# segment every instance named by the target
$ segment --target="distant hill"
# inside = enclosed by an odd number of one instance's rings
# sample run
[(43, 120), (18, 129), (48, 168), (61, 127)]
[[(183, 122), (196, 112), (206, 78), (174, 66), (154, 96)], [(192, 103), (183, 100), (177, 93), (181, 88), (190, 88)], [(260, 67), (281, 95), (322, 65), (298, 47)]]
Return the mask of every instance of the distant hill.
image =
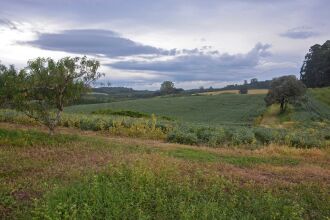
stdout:
[[(77, 101), (73, 104), (88, 104), (105, 103), (109, 102), (129, 100), (145, 98), (149, 98), (159, 96), (163, 96), (158, 89), (158, 91), (142, 90), (135, 90), (131, 88), (123, 87), (100, 87), (96, 88), (92, 88), (92, 92), (84, 95)], [(243, 87), (247, 87), (249, 90), (256, 89), (269, 89), (271, 80), (263, 81), (258, 81), (254, 78), (250, 83), (242, 84), (229, 85), (225, 87), (221, 88), (214, 88), (210, 87), (208, 88), (192, 89), (186, 90), (179, 88), (175, 89), (174, 93), (166, 96), (188, 96), (193, 94), (213, 92), (231, 90), (238, 90)]]

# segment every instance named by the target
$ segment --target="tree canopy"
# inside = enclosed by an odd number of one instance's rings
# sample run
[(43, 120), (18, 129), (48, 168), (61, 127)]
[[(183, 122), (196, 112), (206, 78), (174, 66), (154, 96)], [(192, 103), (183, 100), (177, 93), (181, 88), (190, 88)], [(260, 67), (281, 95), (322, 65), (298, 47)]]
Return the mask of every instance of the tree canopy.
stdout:
[(18, 84), (19, 82), (18, 81), (19, 73), (18, 73), (13, 65), (8, 68), (0, 63), (0, 107), (9, 107), (15, 98), (15, 94), (17, 93)]
[(175, 90), (174, 83), (170, 81), (165, 81), (161, 84), (160, 91), (161, 93), (165, 94), (169, 94), (174, 93)]
[[(66, 57), (56, 61), (50, 58), (38, 58), (28, 62), (28, 66), (18, 73), (13, 67), (9, 69), (1, 67), (6, 70), (6, 74), (1, 74), (6, 86), (1, 90), (5, 97), (10, 96), (14, 97), (10, 101), (10, 105), (17, 110), (23, 112), (30, 117), (35, 119), (48, 127), (51, 134), (61, 119), (61, 114), (64, 110), (64, 106), (68, 105), (78, 98), (89, 89), (91, 83), (103, 75), (97, 71), (100, 65), (98, 61), (90, 59), (86, 57), (78, 58)], [(8, 75), (12, 76), (13, 81)], [(13, 85), (14, 89), (10, 89)]]
[(317, 87), (321, 87), (330, 86), (330, 39), (322, 45), (317, 44), (311, 47), (308, 53), (306, 54), (305, 59), (300, 72), (300, 78), (303, 83), (308, 87), (314, 88)]
[(288, 103), (294, 103), (298, 101), (300, 97), (301, 97), (305, 94), (306, 90), (306, 86), (293, 75), (288, 75), (290, 76), (283, 76), (278, 78), (274, 78), (271, 84), (271, 87), (266, 97), (265, 96), (265, 101), (268, 106), (277, 103), (281, 104), (280, 105), (281, 113), (285, 111)]

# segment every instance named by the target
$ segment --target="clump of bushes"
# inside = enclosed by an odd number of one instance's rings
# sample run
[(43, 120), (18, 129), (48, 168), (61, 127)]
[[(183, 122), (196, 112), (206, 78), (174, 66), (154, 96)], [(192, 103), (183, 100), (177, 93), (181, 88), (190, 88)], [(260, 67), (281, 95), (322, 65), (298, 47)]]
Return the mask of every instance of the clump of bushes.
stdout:
[[(142, 112), (135, 111), (129, 110), (121, 110), (105, 109), (102, 109), (94, 111), (93, 110), (92, 114), (99, 115), (108, 115), (123, 116), (135, 118), (152, 118), (152, 115), (154, 114), (149, 114)], [(167, 120), (169, 121), (173, 121), (173, 119), (167, 116), (157, 116), (161, 119)]]
[(290, 133), (286, 135), (285, 139), (285, 143), (290, 146), (295, 147), (304, 148), (323, 147), (325, 143), (321, 141), (319, 136), (317, 135), (313, 135), (309, 133), (303, 132), (293, 132), (295, 133)]
[[(213, 127), (179, 123), (163, 120), (159, 120), (154, 114), (149, 118), (138, 118), (118, 116), (104, 115), (68, 114), (64, 114), (60, 122), (60, 126), (85, 130), (99, 131), (110, 134), (124, 136), (166, 140), (170, 142), (193, 145), (204, 145), (212, 147), (225, 146), (250, 146), (254, 147), (262, 145), (268, 145), (272, 143), (289, 145), (289, 146), (302, 148), (323, 147), (329, 143), (330, 137), (330, 128), (327, 124), (323, 123), (319, 126), (312, 124), (308, 127), (298, 127), (290, 129), (280, 129), (260, 127), (227, 126), (219, 127)], [(0, 110), (0, 121), (5, 122), (25, 124), (38, 124), (38, 122), (20, 113), (10, 110)]]
[(172, 131), (167, 135), (167, 140), (170, 142), (185, 144), (195, 145), (198, 144), (198, 139), (196, 133), (185, 130), (177, 129), (176, 129)]
[(136, 118), (150, 118), (150, 115), (148, 114), (136, 111), (126, 110), (121, 110), (103, 109), (99, 109), (101, 110), (93, 111), (92, 114), (110, 115), (126, 116)]
[(254, 134), (256, 139), (262, 144), (269, 144), (274, 141), (275, 141), (276, 138), (275, 137), (274, 130), (269, 128), (266, 128), (258, 127), (254, 129)]

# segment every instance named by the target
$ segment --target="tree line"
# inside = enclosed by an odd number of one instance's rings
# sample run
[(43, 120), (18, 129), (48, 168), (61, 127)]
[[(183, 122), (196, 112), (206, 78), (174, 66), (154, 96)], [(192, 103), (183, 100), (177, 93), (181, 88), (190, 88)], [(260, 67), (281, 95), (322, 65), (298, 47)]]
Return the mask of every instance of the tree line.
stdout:
[(322, 45), (316, 44), (311, 47), (309, 51), (306, 55), (300, 73), (300, 78), (303, 83), (308, 87), (312, 88), (319, 87), (323, 87), (330, 86), (330, 39)]

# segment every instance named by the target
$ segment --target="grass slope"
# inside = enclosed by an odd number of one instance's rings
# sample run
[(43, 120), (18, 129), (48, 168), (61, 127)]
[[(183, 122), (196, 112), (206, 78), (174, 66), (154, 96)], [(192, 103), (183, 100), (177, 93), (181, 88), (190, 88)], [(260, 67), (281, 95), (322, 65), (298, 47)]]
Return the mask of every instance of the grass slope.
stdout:
[(102, 104), (83, 105), (79, 105), (66, 108), (66, 112), (81, 112), (86, 113), (102, 109), (128, 110), (137, 111), (150, 114), (154, 113), (157, 115), (166, 116), (186, 122), (198, 123), (211, 125), (222, 124), (251, 124), (255, 118), (264, 111), (265, 107), (264, 101), (263, 99), (264, 95), (247, 95), (221, 94), (223, 95), (205, 96), (195, 96), (173, 97), (161, 97), (146, 99), (126, 101)]
[(309, 89), (309, 92), (318, 100), (324, 103), (325, 103), (330, 106), (330, 87), (325, 87), (327, 88), (319, 88)]

